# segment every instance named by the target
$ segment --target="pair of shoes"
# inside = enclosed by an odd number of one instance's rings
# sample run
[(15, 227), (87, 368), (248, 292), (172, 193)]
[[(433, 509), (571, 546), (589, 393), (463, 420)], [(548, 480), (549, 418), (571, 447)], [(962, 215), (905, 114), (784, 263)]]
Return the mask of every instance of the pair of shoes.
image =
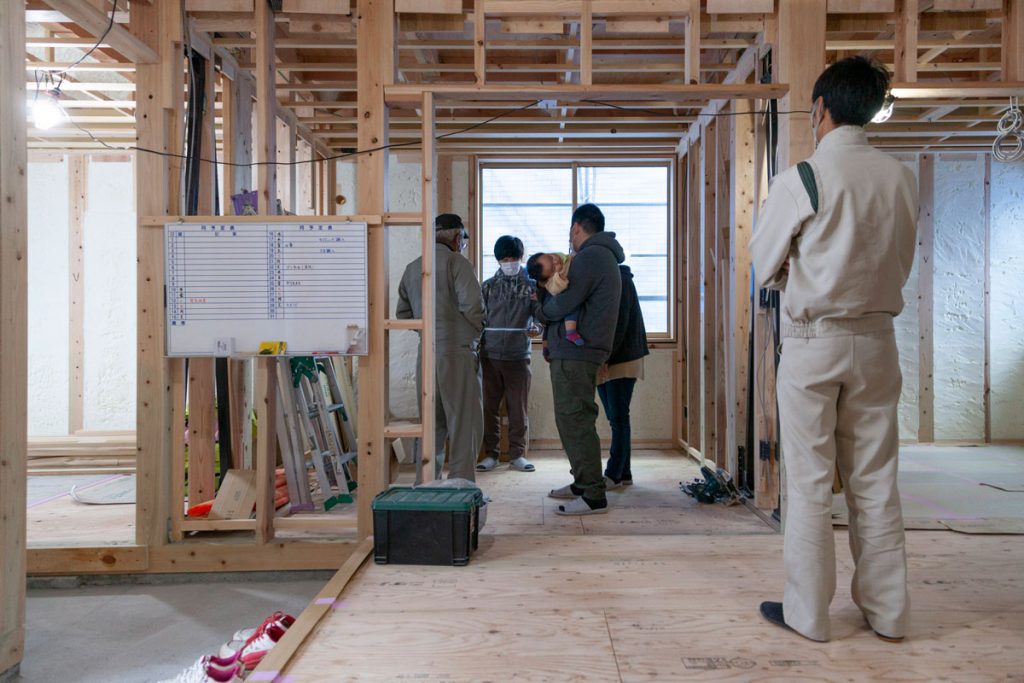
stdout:
[(593, 507), (581, 496), (557, 507), (556, 514), (563, 516), (582, 516), (600, 514), (605, 514), (608, 510), (607, 501), (602, 501), (604, 505), (597, 507)]
[(483, 472), (492, 471), (498, 464), (498, 460), (488, 455), (485, 459), (477, 463), (475, 469), (479, 472)]
[(535, 472), (535, 466), (524, 457), (521, 456), (512, 460), (509, 465), (510, 469), (525, 472)]
[(625, 485), (623, 481), (616, 481), (605, 474), (604, 478), (606, 489), (607, 491), (611, 491), (618, 490), (622, 489)]
[(243, 670), (250, 670), (256, 667), (264, 657), (277, 643), (295, 621), (294, 617), (280, 612), (276, 612), (269, 617), (256, 629), (247, 629), (236, 632), (232, 640), (221, 647), (221, 656), (232, 656), (236, 657)]
[(223, 659), (215, 656), (204, 656), (199, 659), (188, 668), (183, 671), (175, 678), (166, 680), (160, 683), (240, 683), (243, 679), (241, 678), (242, 668), (237, 662), (236, 658)]
[(231, 640), (221, 646), (219, 656), (223, 658), (236, 657), (239, 651), (243, 649), (254, 636), (259, 632), (266, 629), (272, 623), (285, 632), (294, 623), (295, 618), (282, 612), (277, 611), (265, 619), (258, 628), (240, 629), (234, 633)]
[(631, 477), (631, 476), (627, 478), (623, 478), (619, 483), (624, 486), (631, 486), (633, 485), (633, 481)]
[(557, 499), (563, 499), (570, 500), (575, 499), (581, 496), (583, 492), (581, 489), (576, 488), (573, 484), (570, 484), (559, 488), (551, 490), (548, 495), (549, 497)]

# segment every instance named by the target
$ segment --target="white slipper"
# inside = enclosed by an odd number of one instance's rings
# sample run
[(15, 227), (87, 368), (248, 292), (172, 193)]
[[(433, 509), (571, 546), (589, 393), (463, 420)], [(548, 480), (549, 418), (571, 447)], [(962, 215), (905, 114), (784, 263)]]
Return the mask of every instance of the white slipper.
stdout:
[(498, 465), (498, 460), (490, 456), (488, 456), (483, 460), (477, 463), (475, 467), (476, 471), (483, 472), (491, 471)]
[(571, 500), (580, 497), (572, 489), (572, 485), (567, 485), (560, 488), (551, 490), (548, 495), (550, 498)]
[(535, 466), (524, 457), (521, 456), (512, 460), (509, 465), (511, 469), (524, 472), (535, 472)]
[(609, 477), (605, 476), (604, 479), (607, 492), (608, 491), (613, 491), (618, 490), (623, 488), (625, 484), (622, 482), (616, 482)]
[(607, 513), (608, 509), (607, 505), (600, 508), (591, 508), (587, 502), (581, 497), (579, 497), (557, 507), (556, 514), (564, 516), (581, 516)]

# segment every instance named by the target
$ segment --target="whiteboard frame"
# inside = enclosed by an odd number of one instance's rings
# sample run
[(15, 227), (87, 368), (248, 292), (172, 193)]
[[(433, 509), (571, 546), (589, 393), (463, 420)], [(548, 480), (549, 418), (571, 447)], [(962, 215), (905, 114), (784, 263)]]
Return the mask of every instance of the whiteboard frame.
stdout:
[(369, 266), (368, 257), (370, 229), (381, 225), (381, 217), (368, 215), (330, 216), (300, 216), (296, 215), (274, 216), (161, 216), (144, 218), (143, 225), (161, 228), (164, 262), (163, 274), (164, 278), (164, 355), (169, 358), (192, 357), (230, 357), (243, 358), (260, 356), (257, 350), (234, 349), (222, 354), (212, 350), (208, 352), (191, 351), (174, 353), (170, 352), (170, 326), (167, 287), (169, 275), (167, 252), (167, 233), (183, 226), (224, 225), (257, 225), (280, 226), (318, 225), (341, 225), (349, 228), (362, 226), (365, 235), (363, 260), (366, 264), (366, 278), (362, 284), (366, 315), (364, 323), (360, 329), (362, 336), (359, 353), (349, 353), (339, 348), (317, 348), (311, 349), (295, 348), (289, 340), (262, 340), (267, 341), (284, 341), (289, 344), (284, 356), (332, 355), (364, 357), (369, 354), (368, 336), (370, 319), (369, 300)]

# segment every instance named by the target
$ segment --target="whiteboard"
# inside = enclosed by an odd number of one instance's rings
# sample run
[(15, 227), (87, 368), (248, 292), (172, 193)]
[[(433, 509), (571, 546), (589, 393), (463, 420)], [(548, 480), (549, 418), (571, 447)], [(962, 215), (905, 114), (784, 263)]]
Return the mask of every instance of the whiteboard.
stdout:
[(367, 352), (367, 226), (365, 222), (306, 222), (282, 223), (230, 222), (229, 218), (222, 223), (168, 223), (164, 225), (166, 274), (166, 355), (171, 356), (237, 356), (256, 355), (261, 342), (287, 342), (287, 355), (334, 353), (364, 356)]

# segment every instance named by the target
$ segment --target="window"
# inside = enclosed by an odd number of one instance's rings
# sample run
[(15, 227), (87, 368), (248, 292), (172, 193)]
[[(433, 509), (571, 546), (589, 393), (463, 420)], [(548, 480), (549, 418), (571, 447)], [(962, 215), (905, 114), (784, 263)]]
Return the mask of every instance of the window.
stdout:
[(615, 232), (626, 253), (626, 263), (632, 269), (649, 337), (670, 336), (672, 331), (671, 163), (667, 161), (643, 164), (585, 163), (540, 165), (482, 164), (480, 169), (481, 265), (483, 279), (489, 277), (498, 269), (491, 249), (498, 237), (508, 234), (520, 237), (525, 244), (527, 256), (538, 251), (567, 251), (570, 219), (575, 206), (589, 202), (597, 204), (605, 214), (607, 230)]

